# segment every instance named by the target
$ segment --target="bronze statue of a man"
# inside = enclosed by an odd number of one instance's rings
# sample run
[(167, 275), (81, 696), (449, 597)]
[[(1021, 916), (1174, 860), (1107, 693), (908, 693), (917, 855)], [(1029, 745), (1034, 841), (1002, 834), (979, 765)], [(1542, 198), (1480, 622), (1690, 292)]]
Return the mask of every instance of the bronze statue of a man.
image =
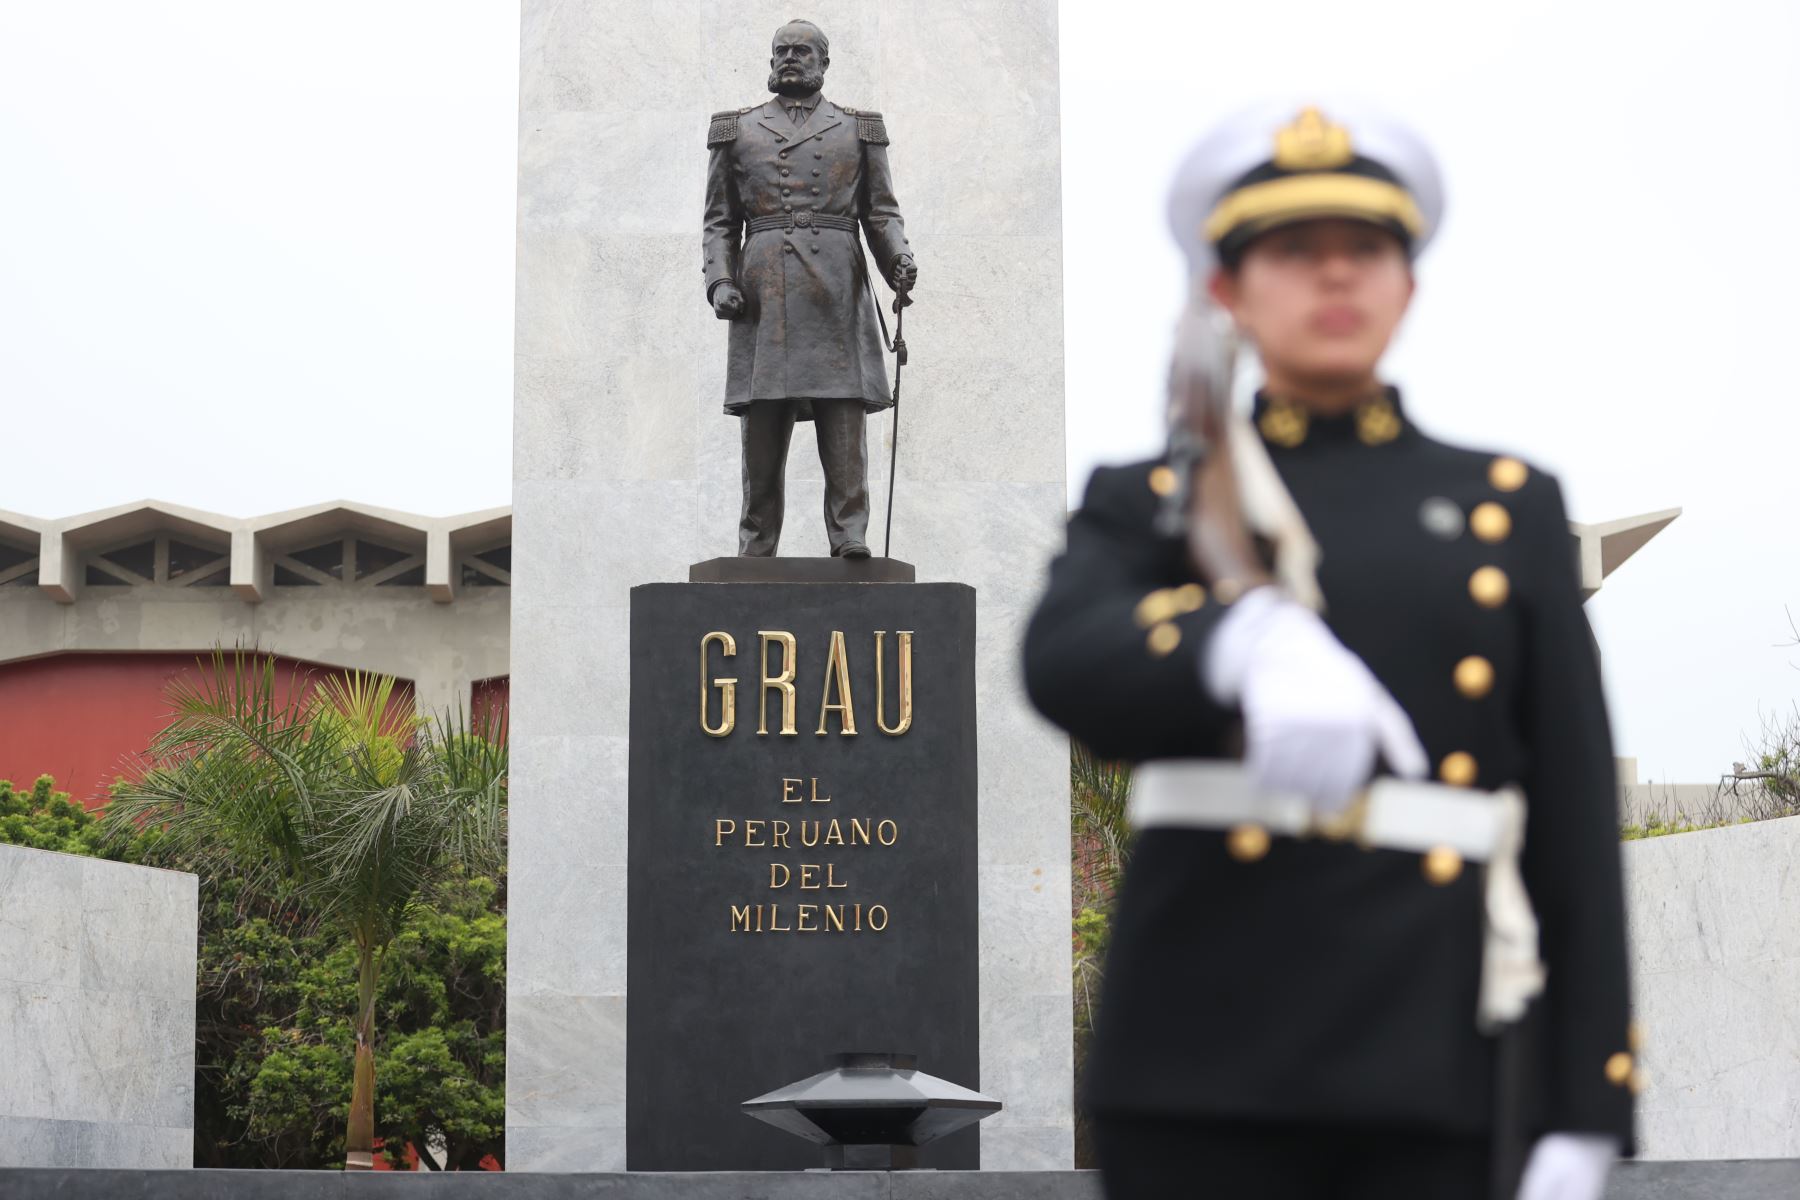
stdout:
[(795, 421), (814, 421), (825, 480), (824, 516), (833, 556), (866, 559), (869, 512), (865, 415), (893, 405), (877, 327), (878, 315), (857, 231), (860, 227), (889, 285), (901, 294), (912, 289), (916, 270), (895, 198), (886, 151), (888, 140), (881, 114), (835, 104), (820, 95), (829, 56), (826, 35), (811, 22), (794, 20), (779, 28), (773, 39), (768, 103), (713, 114), (709, 131), (703, 250), (707, 298), (718, 317), (732, 322), (724, 410), (741, 421), (743, 495), (739, 555), (774, 556), (783, 524), (785, 466)]

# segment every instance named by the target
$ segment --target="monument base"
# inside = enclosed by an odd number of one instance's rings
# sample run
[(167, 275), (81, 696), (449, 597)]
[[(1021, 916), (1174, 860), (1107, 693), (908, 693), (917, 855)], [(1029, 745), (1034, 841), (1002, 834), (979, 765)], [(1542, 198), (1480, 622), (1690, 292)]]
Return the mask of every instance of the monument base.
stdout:
[[(778, 558), (715, 560), (734, 567), (854, 571), (848, 582), (647, 583), (631, 590), (627, 871), (626, 1166), (633, 1171), (796, 1170), (819, 1163), (820, 1147), (746, 1116), (740, 1104), (813, 1075), (845, 1053), (885, 1047), (915, 1055), (918, 1068), (964, 1088), (980, 1090), (976, 594), (958, 582), (863, 586), (855, 579), (907, 563)], [(969, 1170), (980, 1165), (979, 1131), (969, 1127), (928, 1143), (917, 1156), (922, 1167)]]
[(716, 558), (690, 565), (689, 583), (912, 583), (917, 579), (914, 564), (885, 557), (874, 557), (858, 560), (830, 557), (760, 557), (741, 556)]

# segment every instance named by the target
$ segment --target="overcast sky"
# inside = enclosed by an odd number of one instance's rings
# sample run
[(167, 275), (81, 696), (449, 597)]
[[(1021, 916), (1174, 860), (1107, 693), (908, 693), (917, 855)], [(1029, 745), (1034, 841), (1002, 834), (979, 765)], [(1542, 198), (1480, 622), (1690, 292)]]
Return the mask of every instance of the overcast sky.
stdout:
[[(1163, 189), (1186, 140), (1246, 100), (1315, 89), (1356, 93), (1409, 116), (1440, 149), (1448, 184), (1448, 220), (1421, 270), (1416, 309), (1389, 364), (1415, 418), (1440, 437), (1518, 452), (1561, 474), (1573, 517), (1594, 522), (1680, 505), (1685, 515), (1620, 571), (1589, 606), (1606, 658), (1617, 746), (1655, 780), (1706, 781), (1728, 766), (1764, 717), (1790, 711), (1800, 687), (1784, 606), (1800, 607), (1800, 377), (1794, 368), (1800, 253), (1800, 6), (1781, 0), (1670, 4), (1516, 0), (1504, 5), (1296, 1), (1279, 5), (1064, 4), (1062, 16), (1066, 355), (1071, 487), (1096, 463), (1154, 451), (1167, 330), (1183, 283), (1162, 219)], [(442, 514), (508, 503), (518, 11), (512, 2), (4, 4), (0, 16), (0, 508), (54, 517), (148, 496), (235, 514), (345, 497)]]

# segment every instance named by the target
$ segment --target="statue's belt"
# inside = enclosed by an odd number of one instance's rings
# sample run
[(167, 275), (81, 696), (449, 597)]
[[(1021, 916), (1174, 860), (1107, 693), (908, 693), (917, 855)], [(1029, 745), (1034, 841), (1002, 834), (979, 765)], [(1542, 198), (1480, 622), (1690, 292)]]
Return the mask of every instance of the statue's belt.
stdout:
[(774, 230), (792, 232), (797, 229), (818, 228), (855, 232), (859, 226), (855, 218), (809, 211), (754, 217), (747, 220), (747, 232), (752, 233)]
[(1127, 809), (1133, 827), (1234, 829), (1245, 827), (1296, 837), (1312, 837), (1427, 855), (1427, 866), (1464, 859), (1485, 863), (1483, 968), (1476, 1019), (1484, 1033), (1520, 1018), (1528, 1002), (1542, 991), (1545, 972), (1538, 955), (1538, 924), (1519, 869), (1526, 815), (1523, 795), (1513, 787), (1493, 792), (1382, 777), (1363, 790), (1341, 814), (1318, 814), (1303, 797), (1262, 791), (1241, 763), (1221, 760), (1179, 760), (1148, 762), (1135, 769)]
[[(856, 233), (860, 224), (855, 218), (804, 210), (799, 212), (753, 217), (745, 221), (748, 234), (769, 231), (780, 231), (791, 233), (799, 229), (829, 229)], [(861, 253), (856, 254), (856, 270), (861, 277), (880, 326), (883, 341), (890, 353), (895, 353), (896, 344), (888, 335), (884, 317)]]

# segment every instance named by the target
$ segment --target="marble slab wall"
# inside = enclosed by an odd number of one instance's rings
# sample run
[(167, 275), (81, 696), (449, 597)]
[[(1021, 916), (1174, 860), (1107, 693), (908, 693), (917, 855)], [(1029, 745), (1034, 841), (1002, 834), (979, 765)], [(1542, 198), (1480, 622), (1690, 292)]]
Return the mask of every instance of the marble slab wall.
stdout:
[(1636, 1015), (1645, 1033), (1641, 1062), (1648, 1078), (1639, 1109), (1640, 1156), (1657, 1159), (1800, 1158), (1800, 923), (1800, 818), (1787, 818), (1627, 842), (1625, 857)]
[[(524, 0), (521, 45), (516, 323), (508, 1117), (509, 1170), (616, 1170), (624, 1168), (626, 765), (629, 588), (640, 583), (685, 580), (689, 563), (734, 552), (739, 492), (737, 421), (722, 415), (726, 330), (704, 302), (700, 229), (709, 113), (763, 100), (772, 32), (795, 14), (816, 21), (831, 39), (827, 98), (885, 114), (897, 192), (920, 270), (916, 306), (908, 311), (893, 555), (917, 563), (920, 581), (962, 581), (978, 589), (981, 1080), (968, 1082), (1007, 1104), (982, 1130), (986, 1168), (1068, 1167), (1072, 1159), (1067, 743), (1028, 710), (1017, 666), (1017, 643), (1065, 518), (1059, 88), (1055, 0), (822, 0), (797, 8), (786, 0)], [(792, 450), (785, 554), (823, 554), (819, 466), (805, 425)], [(892, 418), (871, 421), (876, 552), (880, 552)]]
[(0, 844), (0, 1166), (180, 1168), (192, 1167), (195, 1046), (195, 980), (198, 932), (197, 877), (189, 874)]

